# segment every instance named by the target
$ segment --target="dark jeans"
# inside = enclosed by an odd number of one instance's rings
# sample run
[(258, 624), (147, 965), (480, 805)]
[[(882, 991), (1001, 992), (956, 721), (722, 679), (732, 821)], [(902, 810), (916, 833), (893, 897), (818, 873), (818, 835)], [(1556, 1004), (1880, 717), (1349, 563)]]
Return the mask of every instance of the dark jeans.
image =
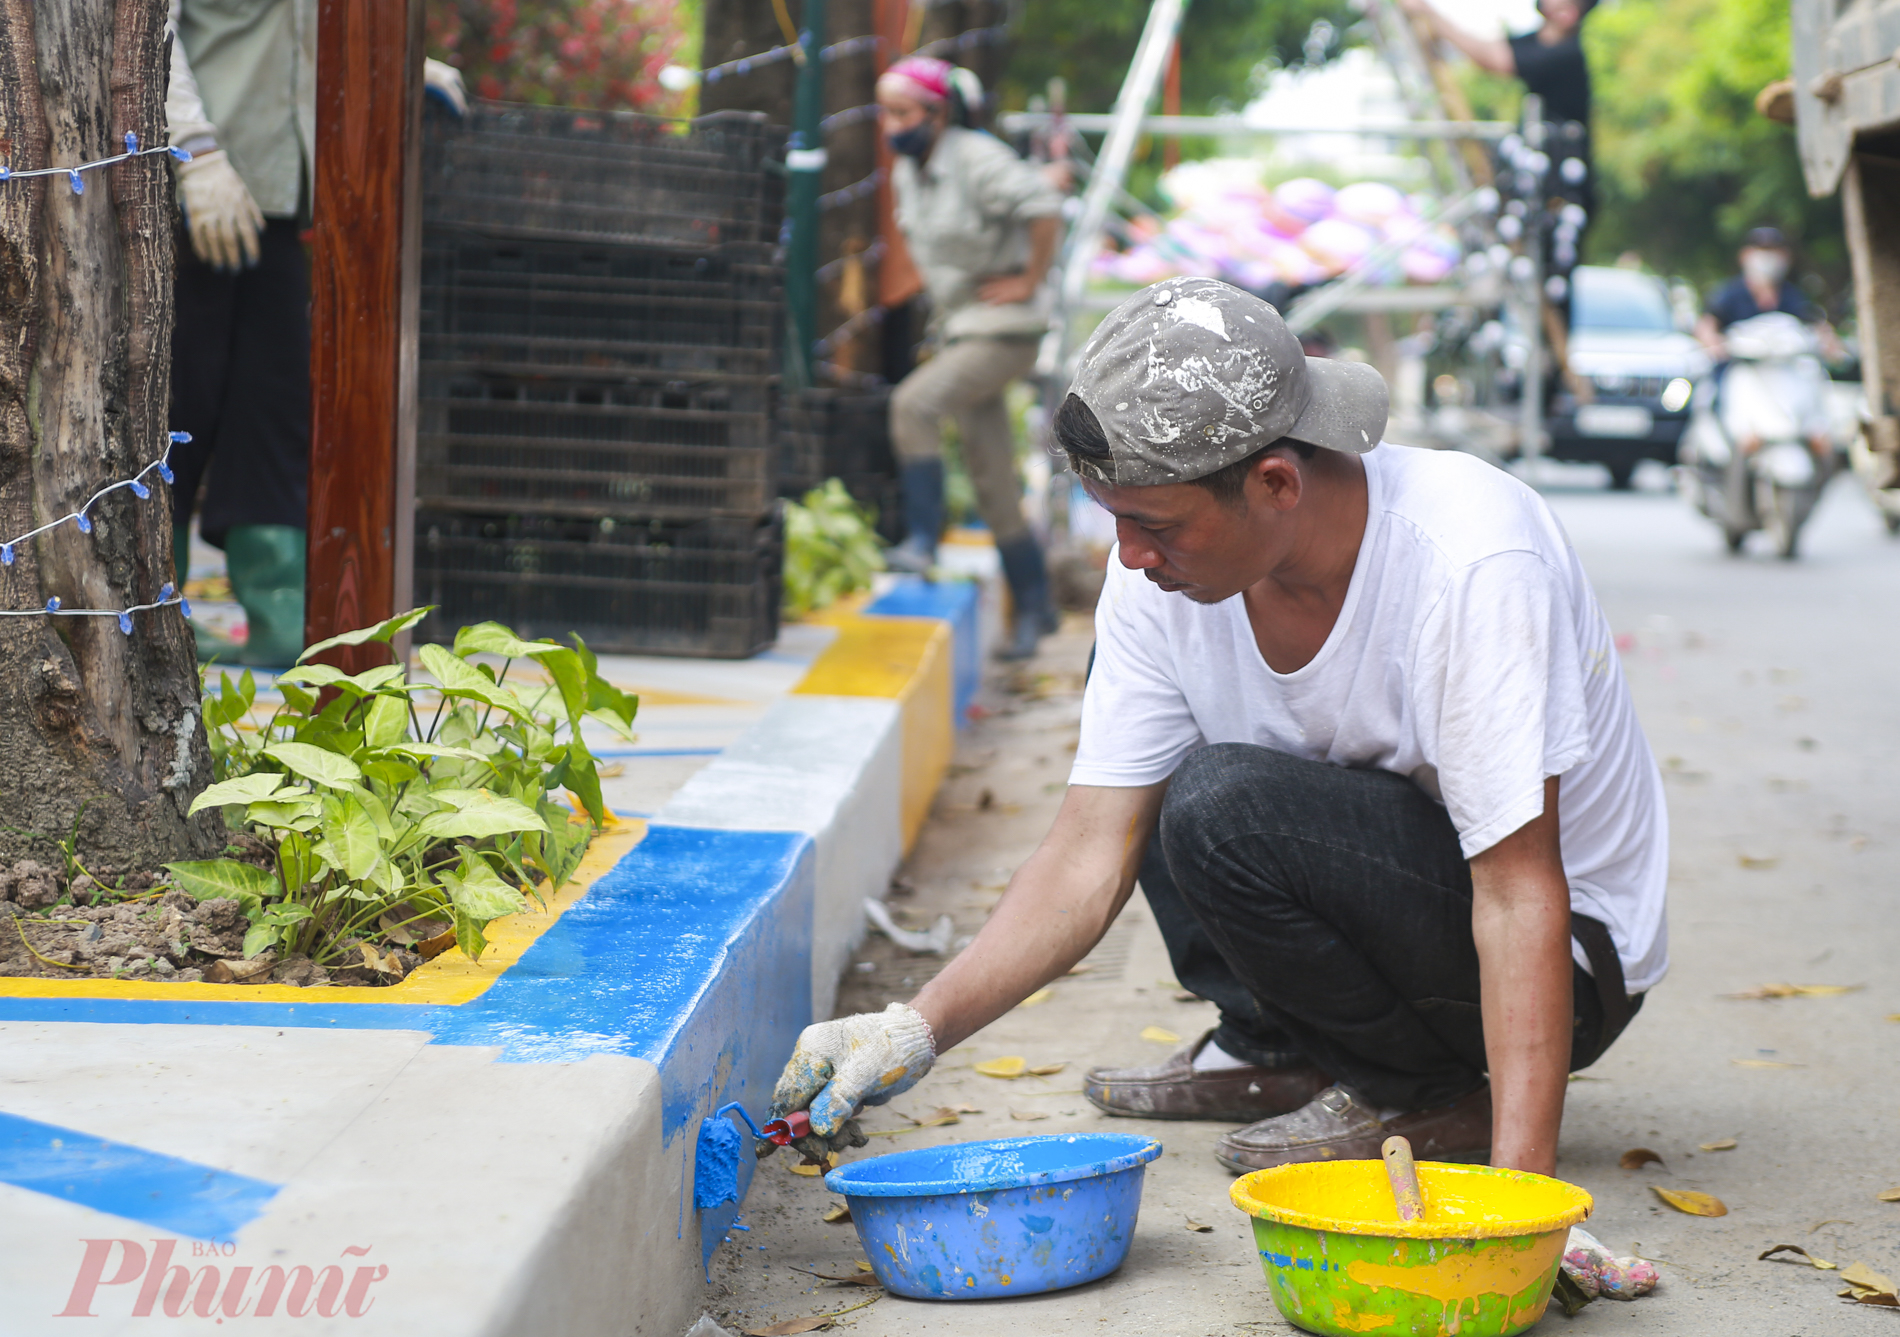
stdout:
[(192, 433), (193, 441), (172, 447), (174, 525), (187, 524), (208, 470), (200, 528), (207, 541), (221, 548), (228, 529), (240, 525), (306, 526), (311, 402), (308, 266), (295, 219), (269, 219), (261, 236), (259, 265), (236, 273), (221, 273), (196, 258), (181, 232), (178, 246), (170, 418), (171, 430)]
[[(1228, 1054), (1268, 1066), (1285, 1066), (1303, 1055), (1378, 1106), (1417, 1109), (1447, 1103), (1476, 1089), (1485, 1081), (1486, 1061), (1469, 867), (1446, 811), (1404, 777), (1384, 771), (1344, 769), (1245, 744), (1218, 744), (1191, 753), (1173, 777), (1139, 876), (1181, 985), (1221, 1008), (1216, 1041)], [(1590, 973), (1575, 969), (1571, 1070), (1594, 1063), (1628, 1019), (1619, 1015), (1606, 1027), (1604, 1002)]]

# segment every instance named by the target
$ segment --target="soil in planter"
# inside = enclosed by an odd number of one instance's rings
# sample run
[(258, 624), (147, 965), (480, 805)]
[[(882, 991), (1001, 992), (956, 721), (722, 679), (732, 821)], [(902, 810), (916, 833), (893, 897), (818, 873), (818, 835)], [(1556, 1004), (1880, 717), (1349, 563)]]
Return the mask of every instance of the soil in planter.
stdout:
[(101, 978), (186, 982), (382, 985), (397, 983), (423, 959), (404, 947), (378, 943), (326, 968), (301, 955), (280, 960), (271, 951), (246, 961), (241, 944), (249, 925), (237, 901), (223, 898), (202, 901), (164, 883), (164, 874), (133, 873), (107, 889), (83, 874), (67, 884), (51, 867), (26, 859), (0, 872), (0, 976), (51, 979)]

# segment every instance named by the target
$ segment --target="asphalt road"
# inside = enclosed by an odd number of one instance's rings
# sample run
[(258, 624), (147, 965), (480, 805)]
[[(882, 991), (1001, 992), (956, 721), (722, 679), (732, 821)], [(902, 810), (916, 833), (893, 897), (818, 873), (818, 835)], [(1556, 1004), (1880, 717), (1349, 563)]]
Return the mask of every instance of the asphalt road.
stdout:
[[(1801, 561), (1726, 556), (1718, 534), (1667, 493), (1610, 494), (1585, 487), (1547, 489), (1625, 646), (1624, 666), (1671, 797), (1673, 971), (1614, 1050), (1571, 1088), (1559, 1171), (1597, 1196), (1592, 1229), (1613, 1246), (1659, 1260), (1665, 1281), (1654, 1296), (1629, 1304), (1596, 1303), (1575, 1320), (1547, 1316), (1540, 1333), (1751, 1337), (1886, 1333), (1900, 1316), (1838, 1300), (1834, 1274), (1756, 1258), (1773, 1244), (1797, 1243), (1842, 1266), (1858, 1261), (1900, 1276), (1900, 1206), (1875, 1197), (1900, 1181), (1900, 1024), (1900, 916), (1895, 913), (1900, 721), (1900, 550), (1850, 480), (1838, 480), (1816, 513)], [(1158, 939), (1137, 900), (1084, 975), (1058, 983), (1046, 1004), (1009, 1013), (895, 1107), (923, 1119), (939, 1106), (975, 1105), (958, 1126), (912, 1132), (894, 1110), (873, 1113), (874, 1151), (978, 1137), (1105, 1127), (1155, 1132), (1169, 1152), (1150, 1168), (1141, 1220), (1127, 1264), (1113, 1278), (1069, 1292), (1017, 1301), (935, 1305), (885, 1298), (840, 1319), (858, 1334), (1102, 1333), (1227, 1334), (1289, 1332), (1267, 1298), (1243, 1220), (1226, 1201), (1227, 1176), (1208, 1154), (1218, 1126), (1105, 1121), (1079, 1097), (1079, 1070), (1093, 1063), (1155, 1060), (1167, 1051), (1138, 1037), (1153, 1024), (1190, 1038), (1208, 1023), (1206, 1005), (1175, 1001)], [(959, 763), (907, 871), (916, 890), (896, 901), (917, 924), (949, 911), (964, 934), (979, 925), (1003, 880), (1046, 828), (1062, 786), (1089, 634), (1078, 618), (961, 744)], [(707, 1306), (735, 1330), (858, 1304), (873, 1292), (826, 1284), (791, 1268), (844, 1275), (862, 1254), (851, 1226), (822, 1223), (828, 1193), (775, 1160), (758, 1180), (741, 1234), (716, 1257)], [(911, 995), (932, 966), (874, 941), (846, 996), (853, 1008)], [(1060, 1075), (1003, 1083), (975, 1074), (971, 1061), (1008, 1054), (1069, 1065)], [(1716, 1220), (1683, 1215), (1661, 1203), (1651, 1185), (1714, 1193), (1730, 1210)], [(1729, 997), (1770, 983), (1852, 986), (1851, 993), (1767, 999)], [(1626, 1172), (1618, 1157), (1638, 1146), (1658, 1152), (1664, 1165)], [(1731, 1138), (1734, 1150), (1698, 1149)]]

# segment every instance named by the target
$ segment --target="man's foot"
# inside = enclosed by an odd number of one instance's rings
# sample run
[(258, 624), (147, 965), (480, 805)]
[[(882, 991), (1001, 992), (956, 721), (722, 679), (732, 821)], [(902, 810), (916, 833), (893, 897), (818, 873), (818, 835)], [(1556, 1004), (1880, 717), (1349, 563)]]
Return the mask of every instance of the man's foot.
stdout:
[(1447, 1105), (1384, 1117), (1338, 1085), (1327, 1088), (1298, 1110), (1225, 1134), (1216, 1146), (1217, 1160), (1239, 1174), (1291, 1163), (1329, 1160), (1380, 1159), (1383, 1140), (1396, 1134), (1407, 1137), (1418, 1160), (1481, 1161), (1489, 1159), (1491, 1139), (1491, 1095), (1488, 1084)]
[(1249, 1064), (1196, 1071), (1192, 1060), (1213, 1037), (1211, 1030), (1199, 1040), (1155, 1067), (1122, 1069), (1093, 1068), (1085, 1076), (1084, 1095), (1095, 1107), (1110, 1115), (1153, 1119), (1249, 1122), (1298, 1110), (1327, 1085), (1331, 1078), (1309, 1063), (1287, 1068), (1267, 1068)]

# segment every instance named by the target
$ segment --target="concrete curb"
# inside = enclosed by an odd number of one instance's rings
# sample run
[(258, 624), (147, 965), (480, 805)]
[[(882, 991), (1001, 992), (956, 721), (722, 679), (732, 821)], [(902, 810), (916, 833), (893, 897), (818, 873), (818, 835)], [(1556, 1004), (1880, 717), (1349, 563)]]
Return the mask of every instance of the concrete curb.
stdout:
[(762, 1114), (779, 1067), (802, 1026), (830, 1010), (839, 974), (862, 932), (861, 900), (881, 895), (935, 795), (982, 663), (983, 587), (904, 582), (860, 613), (835, 618), (840, 633), (794, 693), (678, 791), (625, 853), (522, 934), (506, 957), (411, 990), (304, 990), (105, 982), (0, 981), (0, 1276), (9, 1333), (65, 1332), (62, 1311), (94, 1313), (93, 1331), (145, 1330), (144, 1318), (208, 1332), (228, 1318), (259, 1330), (484, 1334), (679, 1334), (698, 1312), (704, 1263), (740, 1208), (693, 1209), (693, 1154), (700, 1120), (731, 1099)]

